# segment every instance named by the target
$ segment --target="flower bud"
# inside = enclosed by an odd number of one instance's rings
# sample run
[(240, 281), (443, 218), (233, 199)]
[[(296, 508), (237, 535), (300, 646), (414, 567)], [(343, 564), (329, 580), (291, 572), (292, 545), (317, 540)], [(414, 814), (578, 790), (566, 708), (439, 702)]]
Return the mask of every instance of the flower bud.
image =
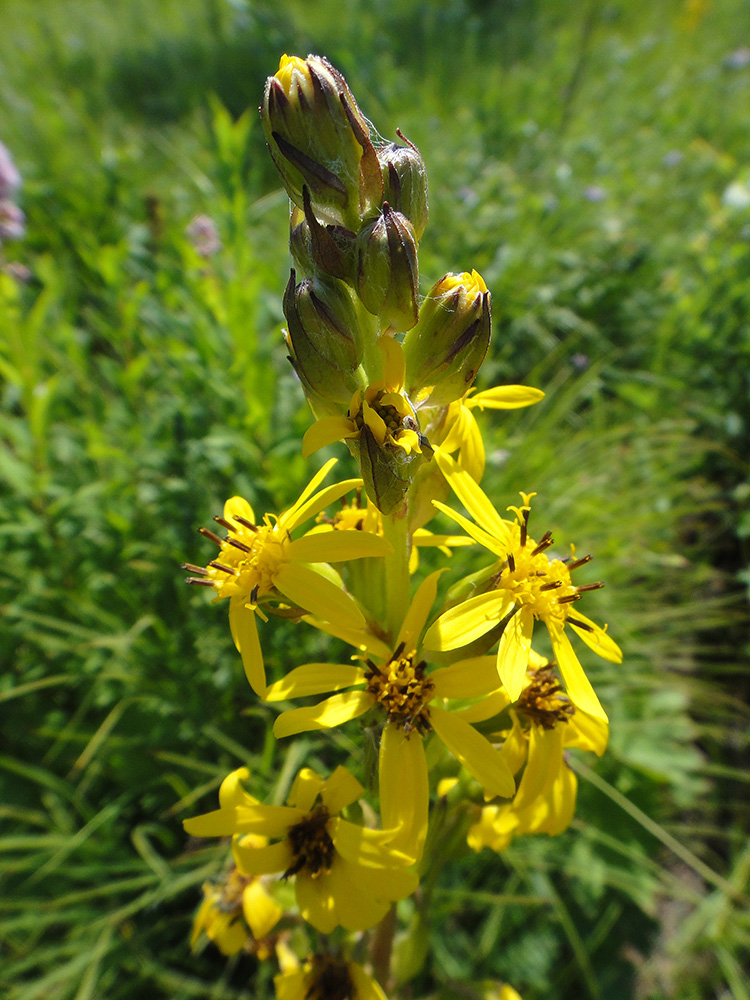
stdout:
[(406, 390), (415, 403), (432, 406), (443, 406), (462, 397), (474, 381), (488, 349), (491, 330), (491, 297), (482, 278), (476, 271), (460, 274), (449, 273), (438, 281), (422, 304), (417, 324), (409, 332), (403, 344), (406, 361)]
[(316, 414), (339, 414), (345, 411), (346, 405), (361, 383), (356, 375), (362, 356), (362, 340), (351, 294), (343, 283), (307, 279), (296, 286), (296, 272), (292, 269), (283, 300), (283, 309), (287, 321), (286, 342), (290, 352), (290, 359)]
[(427, 176), (424, 162), (416, 146), (410, 143), (399, 131), (399, 135), (408, 145), (402, 146), (392, 143), (380, 149), (377, 154), (383, 176), (384, 198), (393, 208), (407, 217), (413, 226), (415, 239), (420, 240), (426, 226), (428, 217)]
[(369, 136), (369, 127), (343, 77), (326, 59), (312, 55), (305, 60), (284, 55), (281, 60), (278, 72), (267, 80), (261, 113), (264, 132), (272, 157), (291, 198), (299, 207), (303, 207), (303, 186), (309, 187), (314, 211), (323, 221), (358, 229), (363, 215), (382, 201), (382, 180), (377, 157)]
[(400, 330), (408, 330), (416, 324), (418, 313), (418, 267), (416, 243), (411, 223), (405, 216), (391, 208), (388, 202), (384, 202), (381, 215), (361, 230), (357, 239), (357, 253), (355, 283), (356, 290), (366, 309), (373, 314), (380, 316), (384, 328), (390, 326)]
[(290, 250), (295, 260), (306, 274), (311, 275), (322, 272), (328, 276), (345, 280), (352, 284), (355, 261), (355, 234), (341, 226), (321, 225), (313, 213), (308, 189), (303, 188), (304, 213), (294, 205), (290, 221)]

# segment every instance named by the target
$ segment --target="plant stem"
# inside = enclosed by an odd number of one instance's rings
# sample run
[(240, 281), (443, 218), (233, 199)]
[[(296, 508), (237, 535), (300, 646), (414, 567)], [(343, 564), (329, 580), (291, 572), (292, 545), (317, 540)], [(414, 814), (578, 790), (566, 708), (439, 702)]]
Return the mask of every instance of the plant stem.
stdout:
[(370, 945), (370, 958), (375, 978), (386, 992), (390, 989), (390, 979), (391, 975), (390, 968), (394, 936), (397, 924), (396, 917), (396, 904), (394, 903), (380, 923), (375, 927)]
[(411, 541), (406, 514), (407, 508), (405, 502), (402, 509), (390, 515), (383, 515), (382, 521), (384, 537), (392, 544), (393, 552), (384, 558), (384, 582), (386, 613), (386, 624), (389, 635), (394, 642), (410, 600), (409, 562)]

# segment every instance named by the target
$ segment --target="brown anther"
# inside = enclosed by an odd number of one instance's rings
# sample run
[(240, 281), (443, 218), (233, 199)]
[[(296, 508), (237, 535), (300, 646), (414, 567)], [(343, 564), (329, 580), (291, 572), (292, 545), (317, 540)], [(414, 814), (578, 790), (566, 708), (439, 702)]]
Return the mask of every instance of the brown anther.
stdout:
[(224, 542), (219, 536), (204, 527), (201, 527), (197, 530), (205, 537), (212, 541), (216, 544), (221, 547)]
[(255, 533), (259, 530), (257, 526), (249, 520), (238, 515), (233, 515), (235, 520), (242, 525)]
[(558, 598), (557, 601), (558, 604), (562, 604), (571, 603), (581, 599), (581, 593), (577, 593), (575, 594), (566, 596)]
[(181, 569), (197, 574), (200, 576), (207, 576), (209, 572), (205, 568), (197, 565), (185, 563), (181, 565)]
[(532, 551), (531, 555), (536, 556), (553, 544), (553, 539), (551, 531), (547, 531), (542, 537), (536, 546)]
[(515, 560), (513, 554), (509, 553), (507, 557), (507, 562), (511, 573), (516, 571), (516, 567)]
[(541, 591), (549, 591), (557, 588), (562, 586), (562, 581), (554, 581), (543, 585), (538, 589)]
[(404, 641), (399, 644), (394, 651), (391, 657), (391, 662), (399, 659), (405, 648), (406, 642)]
[(591, 555), (587, 555), (580, 558), (569, 564), (567, 568), (569, 572), (591, 561), (593, 557)]
[(224, 518), (220, 516), (214, 516), (213, 520), (220, 525), (228, 530), (232, 532), (236, 532), (236, 526), (232, 525), (229, 521)]
[(252, 589), (250, 596), (250, 600), (252, 604), (256, 604), (258, 596), (259, 590), (259, 585), (255, 584)]
[(593, 583), (580, 586), (576, 588), (579, 593), (601, 589), (604, 585), (602, 581)]
[(185, 581), (187, 584), (194, 585), (204, 586), (209, 587), (214, 587), (214, 582), (211, 580), (203, 578), (188, 577)]
[(230, 537), (225, 541), (230, 545), (245, 553), (249, 553), (252, 551), (251, 547), (242, 542), (234, 538)]
[(525, 509), (522, 513), (522, 522), (520, 528), (520, 543), (521, 547), (526, 546), (527, 536), (527, 532), (529, 516), (529, 511)]
[(236, 575), (236, 570), (232, 567), (226, 565), (217, 561), (211, 561), (208, 565), (230, 575)]
[(567, 620), (570, 624), (575, 626), (588, 632), (594, 632), (592, 626), (586, 623), (571, 616), (568, 616)]

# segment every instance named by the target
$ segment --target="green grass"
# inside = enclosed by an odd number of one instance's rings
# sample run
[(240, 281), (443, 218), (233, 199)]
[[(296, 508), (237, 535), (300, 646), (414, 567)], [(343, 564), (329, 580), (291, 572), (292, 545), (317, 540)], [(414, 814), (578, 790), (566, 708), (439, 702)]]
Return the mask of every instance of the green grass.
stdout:
[[(576, 760), (581, 789), (575, 827), (559, 838), (520, 841), (502, 855), (468, 855), (440, 874), (429, 933), (432, 958), (410, 984), (413, 997), (459, 996), (466, 981), (506, 977), (528, 998), (748, 998), (748, 778), (747, 568), (750, 305), (747, 286), (749, 214), (723, 199), (730, 183), (745, 183), (750, 69), (726, 64), (750, 26), (744, 3), (714, 1), (690, 30), (683, 2), (591, 4), (566, 10), (551, 2), (317, 3), (314, 22), (300, 1), (280, 7), (212, 2), (33, 4), (6, 0), (0, 46), (1, 134), (23, 174), (27, 237), (0, 250), (33, 272), (27, 285), (0, 274), (2, 640), (0, 788), (0, 963), (12, 998), (269, 997), (269, 972), (252, 981), (253, 961), (190, 954), (186, 939), (203, 880), (222, 866), (220, 852), (193, 848), (180, 820), (214, 804), (219, 781), (231, 767), (247, 762), (261, 790), (278, 801), (307, 751), (328, 763), (342, 758), (348, 743), (276, 744), (268, 735), (269, 710), (252, 699), (228, 636), (224, 611), (182, 584), (181, 561), (203, 562), (207, 547), (196, 533), (234, 492), (271, 511), (291, 500), (307, 474), (298, 446), (309, 419), (280, 345), (281, 295), (287, 276), (286, 205), (266, 156), (254, 107), (281, 51), (324, 52), (344, 71), (364, 110), (385, 136), (398, 126), (422, 148), (430, 178), (431, 221), (419, 250), (424, 288), (449, 269), (478, 268), (493, 291), (495, 335), (483, 383), (527, 381), (548, 391), (544, 404), (506, 419), (480, 416), (491, 454), (485, 484), (502, 508), (521, 488), (538, 490), (534, 517), (560, 541), (597, 554), (590, 578), (608, 582), (591, 600), (592, 616), (609, 622), (627, 654), (622, 668), (604, 664), (591, 673), (612, 718), (612, 748), (600, 764)], [(320, 654), (319, 640), (301, 629), (270, 631), (266, 652), (273, 671)], [(208, 262), (198, 259), (183, 230), (199, 211), (216, 219), (224, 249)], [(455, 579), (471, 557), (454, 555)]]

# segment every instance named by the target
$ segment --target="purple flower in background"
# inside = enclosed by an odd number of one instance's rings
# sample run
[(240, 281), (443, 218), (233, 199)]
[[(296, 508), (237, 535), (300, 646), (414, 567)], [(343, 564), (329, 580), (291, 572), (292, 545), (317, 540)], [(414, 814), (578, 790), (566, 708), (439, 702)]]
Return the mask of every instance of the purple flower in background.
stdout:
[(0, 200), (4, 200), (13, 196), (21, 185), (21, 178), (19, 173), (13, 162), (7, 147), (0, 141)]
[(217, 253), (222, 247), (217, 228), (213, 219), (206, 215), (198, 215), (190, 222), (185, 231), (188, 238), (199, 256), (207, 258)]
[(607, 197), (607, 193), (605, 189), (598, 185), (589, 185), (584, 192), (584, 197), (590, 202), (594, 203), (603, 201)]
[(667, 167), (672, 167), (678, 165), (684, 159), (684, 155), (681, 151), (674, 149), (665, 154), (662, 161), (663, 165)]
[(742, 69), (750, 65), (750, 48), (744, 46), (737, 49), (725, 57), (724, 62), (725, 67), (732, 69)]
[(8, 199), (2, 199), (0, 202), (0, 244), (4, 240), (19, 239), (24, 235), (25, 229), (25, 216), (21, 209)]

